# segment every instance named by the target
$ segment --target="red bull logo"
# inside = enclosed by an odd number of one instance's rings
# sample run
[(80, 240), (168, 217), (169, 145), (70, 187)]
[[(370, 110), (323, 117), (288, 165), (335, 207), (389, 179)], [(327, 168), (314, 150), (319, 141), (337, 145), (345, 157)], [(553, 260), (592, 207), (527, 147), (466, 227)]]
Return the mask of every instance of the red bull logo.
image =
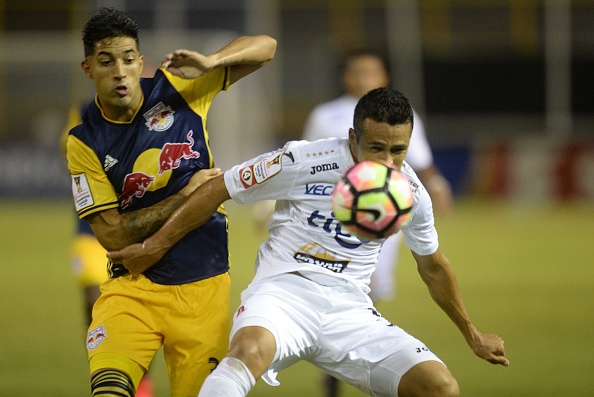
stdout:
[(156, 178), (141, 172), (134, 172), (129, 174), (125, 176), (121, 194), (117, 197), (120, 201), (121, 207), (124, 208), (131, 202), (134, 197), (142, 198), (150, 185)]
[(105, 330), (103, 325), (101, 325), (88, 332), (87, 343), (87, 349), (92, 350), (98, 346), (107, 336), (107, 331)]
[(245, 306), (242, 305), (237, 311), (236, 316), (236, 317), (238, 316), (245, 311)]
[(172, 124), (174, 120), (173, 114), (175, 113), (172, 108), (160, 102), (143, 115), (146, 121), (145, 125), (148, 127), (149, 131), (158, 131), (158, 132), (167, 130)]
[(194, 144), (193, 133), (191, 129), (187, 135), (187, 143), (166, 143), (162, 149), (159, 158), (159, 175), (169, 170), (175, 169), (179, 167), (182, 159), (200, 158), (200, 153), (192, 149)]

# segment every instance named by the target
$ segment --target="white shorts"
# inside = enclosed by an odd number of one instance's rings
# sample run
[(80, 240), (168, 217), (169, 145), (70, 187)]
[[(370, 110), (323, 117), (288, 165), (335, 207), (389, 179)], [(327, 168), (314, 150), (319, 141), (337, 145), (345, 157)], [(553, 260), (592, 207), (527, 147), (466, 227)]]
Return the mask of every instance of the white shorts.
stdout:
[(352, 283), (340, 278), (330, 276), (316, 282), (294, 273), (286, 273), (251, 283), (242, 294), (242, 304), (235, 316), (230, 338), (240, 329), (249, 326), (260, 326), (269, 330), (275, 337), (277, 348), (275, 357), (268, 371), (262, 377), (269, 385), (277, 385), (276, 376), (279, 371), (301, 360), (306, 360), (328, 373), (368, 394), (378, 396), (395, 396), (401, 377), (416, 364), (427, 361), (443, 362), (421, 342), (382, 317), (373, 306), (368, 296)]

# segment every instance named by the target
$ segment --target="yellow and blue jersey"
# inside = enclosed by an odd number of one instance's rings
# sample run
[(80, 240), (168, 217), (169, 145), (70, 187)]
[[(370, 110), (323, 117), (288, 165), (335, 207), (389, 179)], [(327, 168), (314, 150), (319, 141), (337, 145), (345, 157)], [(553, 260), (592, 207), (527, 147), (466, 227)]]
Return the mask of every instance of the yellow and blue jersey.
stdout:
[[(70, 131), (67, 144), (67, 153), (76, 211), (81, 219), (91, 214), (115, 207), (122, 213), (149, 207), (180, 191), (196, 171), (214, 167), (206, 124), (206, 115), (216, 95), (229, 87), (228, 68), (220, 68), (192, 80), (179, 78), (160, 68), (153, 78), (142, 79), (143, 103), (130, 122), (118, 122), (110, 120), (104, 115), (97, 100), (89, 105), (83, 116), (81, 124)], [(173, 285), (191, 282), (222, 274), (229, 269), (228, 252), (227, 219), (222, 205), (209, 221), (183, 238), (157, 263), (144, 273), (152, 281), (159, 284)], [(110, 264), (110, 275), (115, 278), (128, 272), (123, 266)]]

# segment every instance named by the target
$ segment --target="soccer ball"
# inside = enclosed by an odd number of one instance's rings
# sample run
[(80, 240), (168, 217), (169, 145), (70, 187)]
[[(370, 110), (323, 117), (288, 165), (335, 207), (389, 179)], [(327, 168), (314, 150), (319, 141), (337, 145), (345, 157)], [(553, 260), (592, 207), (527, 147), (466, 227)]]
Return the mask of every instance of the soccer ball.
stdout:
[(395, 233), (409, 221), (414, 200), (408, 179), (395, 167), (387, 163), (371, 161), (362, 161), (349, 169), (341, 176), (332, 194), (332, 202), (334, 215), (346, 230), (350, 234), (365, 240), (373, 240), (385, 238)]

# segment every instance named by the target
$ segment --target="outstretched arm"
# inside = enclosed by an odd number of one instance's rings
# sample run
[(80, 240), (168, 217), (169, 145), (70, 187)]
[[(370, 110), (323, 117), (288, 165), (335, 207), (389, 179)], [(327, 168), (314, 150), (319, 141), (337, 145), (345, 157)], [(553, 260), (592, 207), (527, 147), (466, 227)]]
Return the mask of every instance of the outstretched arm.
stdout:
[(458, 327), (470, 347), (476, 355), (494, 364), (508, 366), (509, 362), (505, 355), (503, 340), (496, 335), (481, 332), (473, 325), (465, 308), (452, 267), (439, 248), (433, 255), (422, 256), (412, 252), (418, 266), (418, 271), (428, 288), (433, 299)]
[(108, 252), (108, 258), (115, 263), (122, 264), (132, 273), (141, 273), (155, 263), (178, 241), (188, 233), (206, 222), (223, 202), (231, 198), (224, 183), (224, 175), (220, 174), (206, 182), (193, 192), (179, 208), (173, 212), (169, 218), (156, 233), (149, 237), (142, 243), (131, 245), (121, 250)]
[(120, 214), (117, 209), (106, 210), (92, 215), (86, 218), (90, 223), (94, 233), (101, 245), (108, 250), (120, 249), (128, 245), (140, 242), (160, 228), (175, 209), (179, 207), (195, 189), (209, 179), (222, 173), (219, 168), (199, 170), (195, 173), (186, 186), (178, 193), (152, 206), (127, 213)]
[(276, 49), (277, 44), (276, 40), (269, 36), (263, 35), (255, 36), (242, 36), (234, 40), (218, 51), (209, 55), (204, 55), (198, 52), (181, 49), (167, 55), (160, 66), (166, 69), (173, 74), (188, 79), (196, 78), (209, 71), (219, 67), (231, 66), (230, 82), (232, 84), (263, 66), (268, 62), (273, 59)]

